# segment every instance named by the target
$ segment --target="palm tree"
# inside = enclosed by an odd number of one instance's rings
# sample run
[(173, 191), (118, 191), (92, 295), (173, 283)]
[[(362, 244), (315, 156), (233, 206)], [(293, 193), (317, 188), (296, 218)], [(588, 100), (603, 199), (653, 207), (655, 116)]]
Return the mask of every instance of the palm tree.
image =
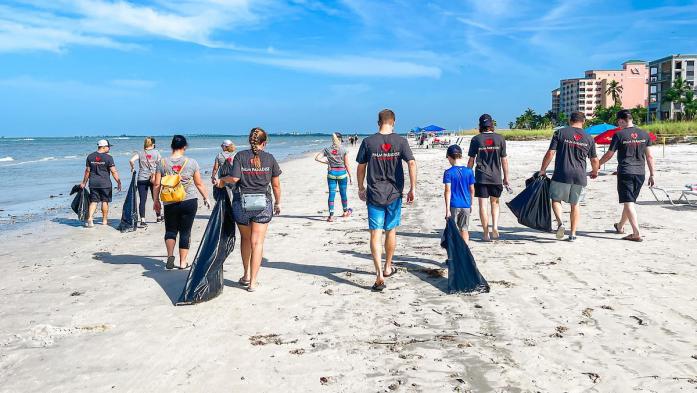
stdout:
[(621, 95), (623, 91), (623, 87), (617, 81), (613, 80), (607, 85), (606, 95), (611, 96), (614, 102), (614, 106), (621, 106), (622, 104), (621, 99)]
[(509, 129), (514, 129), (515, 127), (515, 123), (511, 121), (511, 122), (508, 123)]
[(536, 112), (532, 109), (528, 108), (523, 114), (521, 119), (524, 127), (525, 128), (529, 130), (533, 127), (533, 124), (535, 121)]
[(685, 114), (686, 120), (690, 120), (694, 119), (697, 114), (697, 99), (695, 99), (695, 92), (689, 89), (685, 94), (685, 96), (681, 102), (683, 106), (683, 110)]
[(662, 99), (663, 103), (677, 104), (676, 108), (680, 113), (685, 112), (686, 116), (687, 114), (684, 108), (684, 100), (688, 94), (692, 93), (692, 97), (694, 98), (694, 92), (692, 92), (692, 88), (681, 78), (677, 78), (673, 83), (673, 86), (664, 92)]

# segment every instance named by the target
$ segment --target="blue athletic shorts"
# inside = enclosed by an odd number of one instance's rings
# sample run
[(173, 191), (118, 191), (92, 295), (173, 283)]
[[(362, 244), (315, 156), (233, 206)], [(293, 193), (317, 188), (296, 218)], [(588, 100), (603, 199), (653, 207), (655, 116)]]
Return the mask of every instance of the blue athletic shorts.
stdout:
[(384, 230), (389, 231), (399, 226), (401, 219), (401, 212), (402, 198), (399, 198), (387, 206), (378, 206), (368, 203), (367, 208), (368, 208), (369, 228), (371, 230)]

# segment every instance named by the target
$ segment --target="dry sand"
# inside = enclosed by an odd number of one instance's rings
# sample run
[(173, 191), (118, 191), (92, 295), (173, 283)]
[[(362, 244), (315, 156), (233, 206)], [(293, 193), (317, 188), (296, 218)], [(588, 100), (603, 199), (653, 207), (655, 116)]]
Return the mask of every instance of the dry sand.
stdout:
[[(446, 279), (428, 271), (441, 268), (446, 255), (437, 243), (442, 226), (441, 175), (447, 164), (442, 150), (417, 150), (419, 181), (416, 205), (404, 208), (396, 262), (402, 271), (388, 281), (388, 290), (378, 294), (368, 291), (374, 279), (369, 255), (366, 210), (351, 186), (350, 199), (356, 214), (351, 219), (325, 223), (326, 185), (322, 167), (307, 157), (283, 163), (284, 215), (271, 223), (258, 292), (248, 294), (235, 284), (241, 273), (238, 249), (229, 258), (225, 270), (227, 285), (221, 297), (197, 306), (174, 307), (187, 273), (164, 270), (163, 226), (156, 224), (128, 235), (103, 226), (92, 230), (76, 227), (72, 216), (2, 233), (0, 259), (0, 392), (272, 392), (485, 391), (508, 392), (646, 391), (659, 392), (694, 391), (697, 387), (697, 250), (697, 209), (656, 204), (644, 189), (638, 209), (645, 242), (640, 244), (623, 241), (609, 231), (619, 212), (613, 176), (607, 175), (590, 182), (577, 243), (556, 242), (553, 235), (521, 228), (505, 206), (501, 213), (502, 241), (480, 243), (479, 219), (474, 219), (472, 250), (481, 271), (491, 284), (491, 293), (473, 296), (445, 295)], [(679, 145), (656, 150), (659, 185), (679, 185), (697, 181), (697, 146)], [(520, 192), (524, 181), (539, 165), (547, 142), (513, 142), (509, 144), (513, 187)], [(197, 246), (206, 224), (208, 211), (201, 207), (193, 232), (193, 247)]]

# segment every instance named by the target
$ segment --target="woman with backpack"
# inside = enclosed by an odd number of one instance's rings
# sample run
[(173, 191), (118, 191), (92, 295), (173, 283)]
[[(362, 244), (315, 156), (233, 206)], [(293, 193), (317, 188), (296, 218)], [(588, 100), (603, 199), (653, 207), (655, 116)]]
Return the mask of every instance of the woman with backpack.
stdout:
[(198, 207), (197, 191), (203, 198), (203, 202), (206, 207), (211, 208), (207, 197), (208, 192), (201, 178), (199, 165), (196, 160), (186, 157), (185, 152), (188, 145), (185, 137), (181, 135), (175, 135), (171, 142), (172, 153), (170, 157), (161, 159), (158, 163), (154, 181), (155, 195), (159, 195), (159, 199), (155, 199), (155, 210), (160, 210), (160, 199), (164, 205), (165, 241), (168, 256), (166, 266), (168, 270), (173, 269), (175, 259), (174, 252), (177, 236), (179, 234), (179, 253), (180, 259), (178, 269), (188, 269), (187, 258), (190, 245), (191, 230)]
[(233, 159), (232, 175), (219, 179), (217, 186), (221, 188), (230, 183), (237, 183), (232, 206), (233, 214), (241, 235), (241, 252), (244, 274), (239, 280), (240, 284), (247, 287), (248, 292), (256, 291), (257, 279), (263, 256), (263, 248), (266, 232), (273, 215), (280, 215), (281, 190), (280, 179), (281, 171), (274, 156), (264, 151), (267, 144), (267, 134), (262, 128), (253, 128), (249, 135), (250, 149), (239, 152)]
[[(155, 138), (147, 136), (144, 140), (144, 148), (133, 155), (129, 162), (132, 172), (135, 172), (135, 161), (138, 161), (137, 187), (139, 198), (139, 206), (140, 228), (147, 227), (145, 220), (145, 209), (149, 190), (152, 194), (153, 200), (155, 200), (156, 196), (153, 185), (156, 170), (158, 163), (161, 159), (160, 153), (155, 149)], [(161, 222), (161, 211), (156, 210), (157, 222)]]

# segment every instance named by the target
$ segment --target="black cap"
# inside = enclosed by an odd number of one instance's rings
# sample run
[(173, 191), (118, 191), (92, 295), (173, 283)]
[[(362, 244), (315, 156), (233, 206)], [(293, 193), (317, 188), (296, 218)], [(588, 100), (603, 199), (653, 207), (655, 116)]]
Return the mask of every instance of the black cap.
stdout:
[(455, 144), (448, 147), (446, 155), (452, 157), (453, 157), (458, 154), (461, 155), (462, 155), (462, 150), (460, 146), (456, 144)]
[(484, 114), (480, 116), (479, 121), (479, 127), (480, 129), (484, 128), (493, 127), (494, 123), (492, 117), (488, 114)]

